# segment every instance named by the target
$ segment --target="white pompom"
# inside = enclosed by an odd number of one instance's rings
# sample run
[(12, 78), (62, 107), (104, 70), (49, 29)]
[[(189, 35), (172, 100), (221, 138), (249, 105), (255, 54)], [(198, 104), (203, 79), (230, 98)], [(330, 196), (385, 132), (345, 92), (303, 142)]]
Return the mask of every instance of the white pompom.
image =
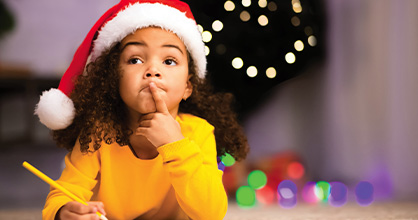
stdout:
[(37, 115), (42, 123), (52, 130), (59, 130), (67, 128), (72, 122), (74, 118), (75, 114), (75, 110), (74, 105), (71, 99), (58, 89), (53, 88), (48, 91), (44, 91), (40, 97), (40, 100), (35, 109), (35, 115)]

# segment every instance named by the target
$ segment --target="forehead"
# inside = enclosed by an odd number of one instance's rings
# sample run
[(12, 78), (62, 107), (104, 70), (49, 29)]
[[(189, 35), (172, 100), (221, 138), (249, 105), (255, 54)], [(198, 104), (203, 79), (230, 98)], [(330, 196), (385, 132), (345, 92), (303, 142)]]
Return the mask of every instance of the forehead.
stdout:
[(169, 31), (162, 29), (158, 27), (146, 27), (148, 28), (143, 28), (137, 30), (131, 34), (126, 36), (121, 42), (122, 47), (126, 44), (133, 41), (143, 41), (146, 43), (150, 43), (158, 45), (170, 44), (174, 44), (178, 46), (186, 52), (186, 48), (182, 40), (175, 34)]

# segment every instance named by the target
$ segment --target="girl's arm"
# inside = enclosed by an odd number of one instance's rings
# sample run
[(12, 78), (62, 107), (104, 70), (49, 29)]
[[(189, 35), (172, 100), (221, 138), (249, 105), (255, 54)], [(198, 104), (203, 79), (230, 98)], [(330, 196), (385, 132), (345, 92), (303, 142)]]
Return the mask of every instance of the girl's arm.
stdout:
[[(93, 193), (92, 190), (97, 183), (96, 179), (100, 165), (98, 157), (99, 151), (93, 153), (83, 154), (80, 150), (80, 146), (78, 140), (77, 140), (72, 152), (68, 153), (65, 158), (65, 167), (60, 178), (56, 182), (80, 198), (85, 201), (89, 201)], [(56, 214), (60, 208), (73, 200), (57, 189), (51, 188), (50, 192), (47, 197), (45, 205), (42, 213), (43, 215), (43, 219), (54, 219)]]
[(218, 170), (216, 155), (217, 157), (215, 137), (213, 132), (214, 128), (203, 119), (196, 120), (195, 128), (191, 137), (159, 147), (158, 150), (163, 157), (164, 165), (168, 171), (171, 178), (171, 182), (176, 192), (177, 201), (188, 216), (193, 219), (211, 219), (209, 220), (223, 219), (226, 213), (228, 203), (222, 180), (223, 171)]

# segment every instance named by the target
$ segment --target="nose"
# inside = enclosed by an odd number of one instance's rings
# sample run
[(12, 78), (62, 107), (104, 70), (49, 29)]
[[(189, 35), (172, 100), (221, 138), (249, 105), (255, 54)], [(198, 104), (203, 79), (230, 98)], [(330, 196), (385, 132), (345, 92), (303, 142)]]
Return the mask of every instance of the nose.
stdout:
[(155, 77), (160, 78), (162, 75), (158, 68), (156, 67), (159, 66), (155, 64), (150, 62), (150, 63), (144, 75), (145, 78)]

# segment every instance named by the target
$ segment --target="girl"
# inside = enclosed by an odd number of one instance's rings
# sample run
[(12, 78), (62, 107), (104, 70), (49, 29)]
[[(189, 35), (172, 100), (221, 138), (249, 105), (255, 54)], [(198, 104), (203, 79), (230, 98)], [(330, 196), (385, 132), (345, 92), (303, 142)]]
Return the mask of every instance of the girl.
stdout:
[(53, 136), (58, 145), (70, 151), (65, 158), (66, 166), (57, 182), (84, 200), (91, 201), (88, 207), (74, 201), (51, 187), (43, 212), (43, 219), (98, 219), (97, 210), (111, 219), (223, 219), (227, 208), (227, 198), (222, 182), (222, 171), (218, 170), (217, 158), (228, 152), (238, 160), (244, 159), (248, 150), (246, 139), (230, 107), (232, 96), (225, 94), (214, 94), (205, 79), (206, 61), (203, 42), (188, 5), (180, 1), (166, 0), (123, 0), (103, 15), (90, 31), (78, 49), (70, 66), (62, 78), (58, 89), (52, 89), (43, 93), (35, 111), (42, 123), (54, 130)]

